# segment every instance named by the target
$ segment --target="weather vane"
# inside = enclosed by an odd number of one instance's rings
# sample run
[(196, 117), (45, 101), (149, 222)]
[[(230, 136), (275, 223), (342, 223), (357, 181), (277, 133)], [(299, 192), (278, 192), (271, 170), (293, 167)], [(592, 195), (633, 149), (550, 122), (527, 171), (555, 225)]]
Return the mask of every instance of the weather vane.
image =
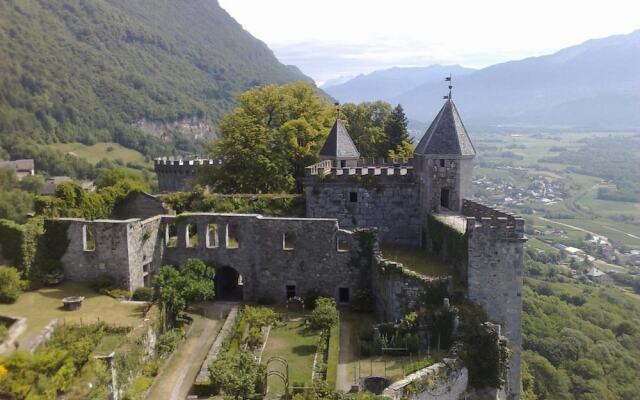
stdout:
[(448, 89), (449, 89), (449, 93), (448, 96), (443, 96), (443, 99), (451, 100), (452, 96), (452, 87), (453, 89), (452, 82), (452, 78), (451, 74), (447, 77), (445, 77), (445, 82), (449, 82)]

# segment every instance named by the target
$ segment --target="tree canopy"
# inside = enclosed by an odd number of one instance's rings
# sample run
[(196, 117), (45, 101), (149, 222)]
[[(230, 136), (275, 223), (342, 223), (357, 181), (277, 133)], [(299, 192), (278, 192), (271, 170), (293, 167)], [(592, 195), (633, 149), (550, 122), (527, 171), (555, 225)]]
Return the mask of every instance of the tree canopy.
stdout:
[(211, 299), (214, 297), (214, 283), (213, 279), (215, 274), (214, 269), (197, 259), (189, 259), (180, 270), (172, 266), (163, 266), (154, 281), (154, 285), (158, 291), (161, 303), (166, 314), (166, 319), (169, 324), (174, 324), (181, 313), (191, 304)]
[(223, 192), (242, 192), (246, 193), (289, 192), (296, 188), (296, 181), (303, 177), (304, 167), (317, 162), (320, 149), (333, 121), (334, 109), (327, 100), (318, 95), (317, 90), (311, 84), (296, 83), (279, 86), (269, 85), (252, 89), (239, 95), (237, 99), (238, 107), (224, 117), (220, 125), (220, 140), (212, 143), (211, 156), (225, 159), (223, 166), (204, 178), (204, 182)]
[[(239, 106), (224, 117), (220, 125), (220, 140), (213, 142), (210, 147), (210, 156), (225, 159), (221, 167), (202, 176), (201, 182), (221, 192), (250, 193), (266, 193), (300, 191), (302, 187), (301, 180), (304, 175), (304, 168), (317, 162), (319, 152), (336, 118), (336, 110), (312, 85), (300, 83), (279, 86), (271, 85), (255, 88), (239, 95), (237, 101)], [(348, 104), (342, 105), (340, 115), (360, 152), (363, 157), (410, 157), (413, 149), (407, 130), (407, 121), (401, 106), (393, 109), (390, 104), (383, 102)]]

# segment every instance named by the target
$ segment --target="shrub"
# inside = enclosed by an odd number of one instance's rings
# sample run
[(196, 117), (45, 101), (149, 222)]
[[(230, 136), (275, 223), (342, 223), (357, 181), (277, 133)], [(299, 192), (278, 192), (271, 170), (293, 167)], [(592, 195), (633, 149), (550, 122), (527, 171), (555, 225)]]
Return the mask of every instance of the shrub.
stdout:
[(116, 299), (122, 299), (129, 300), (131, 297), (131, 292), (130, 292), (126, 290), (115, 288), (117, 289), (113, 289), (107, 290), (103, 293), (105, 294), (112, 297)]
[(311, 309), (315, 308), (316, 300), (321, 297), (327, 297), (323, 292), (316, 288), (308, 290), (303, 297), (305, 306), (310, 309)]
[(264, 307), (259, 307), (245, 306), (244, 311), (245, 318), (248, 324), (253, 327), (259, 328), (273, 324), (277, 320), (277, 315), (274, 310)]
[(315, 303), (315, 307), (309, 319), (309, 322), (311, 329), (319, 331), (327, 331), (338, 322), (338, 312), (336, 308), (335, 300), (323, 297), (319, 297)]
[(27, 281), (21, 279), (21, 276), (17, 269), (5, 266), (0, 266), (0, 303), (14, 303), (25, 288), (26, 289), (28, 285)]
[(152, 301), (154, 297), (154, 290), (153, 288), (145, 287), (141, 287), (136, 289), (133, 293), (132, 298), (135, 301)]
[(105, 294), (111, 289), (115, 288), (115, 282), (113, 278), (109, 276), (105, 275), (100, 275), (90, 286), (95, 290), (100, 293)]

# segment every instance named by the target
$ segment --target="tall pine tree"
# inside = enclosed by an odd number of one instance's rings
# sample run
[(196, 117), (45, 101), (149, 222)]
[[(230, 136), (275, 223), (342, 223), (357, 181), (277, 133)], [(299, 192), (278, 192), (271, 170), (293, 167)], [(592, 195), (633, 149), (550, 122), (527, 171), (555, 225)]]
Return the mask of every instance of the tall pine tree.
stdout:
[(387, 140), (387, 151), (393, 151), (399, 148), (403, 142), (413, 143), (413, 139), (409, 135), (407, 127), (408, 125), (408, 121), (401, 105), (399, 103), (393, 110), (387, 119), (385, 125), (385, 132)]

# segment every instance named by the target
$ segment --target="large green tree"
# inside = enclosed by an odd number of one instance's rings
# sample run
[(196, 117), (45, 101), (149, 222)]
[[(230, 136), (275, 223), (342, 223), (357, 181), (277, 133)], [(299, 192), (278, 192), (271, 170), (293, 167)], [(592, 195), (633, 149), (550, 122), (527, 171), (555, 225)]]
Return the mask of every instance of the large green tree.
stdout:
[(212, 299), (214, 295), (214, 287), (213, 280), (215, 273), (213, 268), (204, 264), (201, 260), (195, 259), (189, 259), (180, 270), (172, 266), (164, 266), (154, 280), (154, 285), (158, 291), (166, 318), (165, 322), (169, 324), (174, 324), (178, 316), (191, 304)]
[(211, 147), (211, 156), (225, 159), (222, 167), (203, 177), (203, 182), (211, 186), (217, 191), (254, 193), (267, 192), (287, 192), (300, 187), (300, 179), (303, 175), (305, 166), (312, 164), (318, 160), (317, 155), (331, 126), (332, 120), (333, 108), (327, 100), (320, 96), (312, 85), (304, 83), (295, 83), (279, 86), (271, 85), (254, 88), (239, 95), (237, 99), (238, 107), (224, 117), (220, 125), (220, 140), (213, 143)]
[(347, 124), (347, 128), (362, 157), (386, 157), (388, 150), (387, 140), (385, 132), (385, 124), (392, 112), (391, 104), (381, 101), (376, 102), (368, 102), (357, 104), (349, 103), (345, 104), (341, 107), (341, 111), (346, 119)]
[(393, 110), (385, 122), (386, 147), (387, 155), (393, 158), (402, 158), (407, 159), (413, 154), (413, 140), (410, 136), (408, 130), (408, 120), (401, 105), (399, 103)]

